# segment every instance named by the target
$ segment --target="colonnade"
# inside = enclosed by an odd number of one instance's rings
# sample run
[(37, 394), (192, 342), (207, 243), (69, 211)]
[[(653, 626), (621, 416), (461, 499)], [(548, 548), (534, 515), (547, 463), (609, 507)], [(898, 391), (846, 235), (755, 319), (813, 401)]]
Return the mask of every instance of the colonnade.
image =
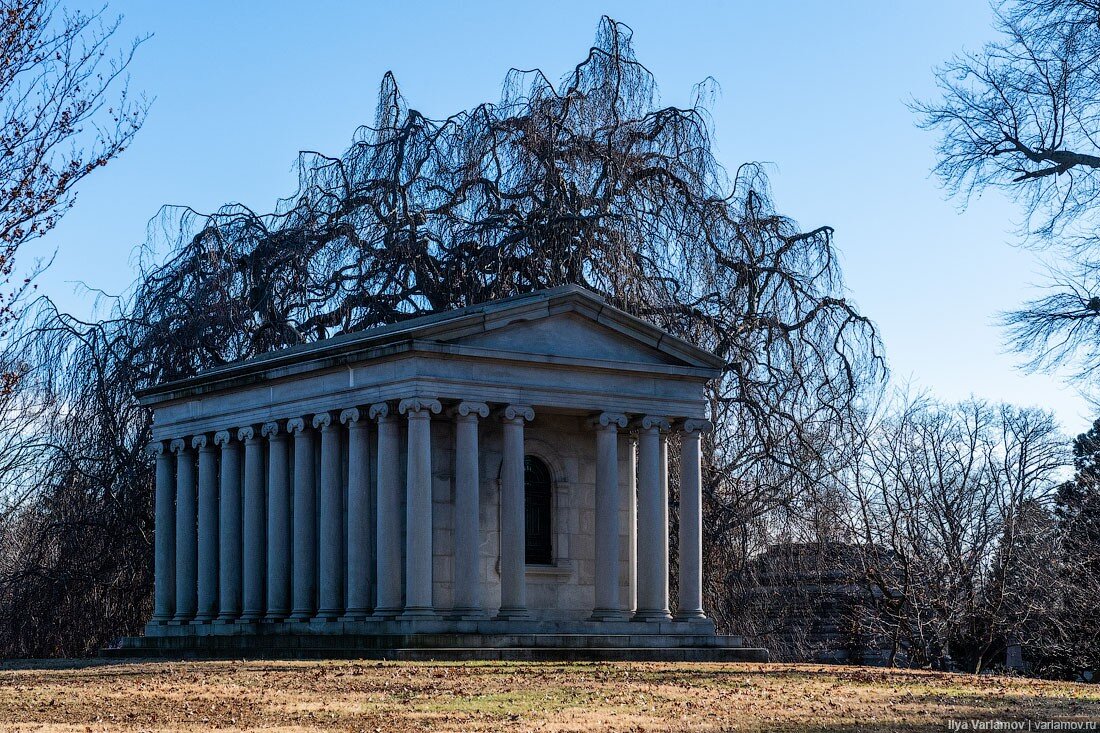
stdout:
[[(350, 621), (433, 618), (443, 614), (458, 619), (487, 619), (479, 588), (479, 421), (491, 416), (489, 404), (463, 400), (444, 408), (439, 400), (418, 397), (374, 404), (155, 442), (149, 448), (156, 455), (155, 624)], [(637, 470), (636, 547), (632, 545), (628, 572), (636, 581), (636, 621), (670, 621), (667, 439), (674, 425), (667, 418), (603, 412), (588, 420), (596, 438), (595, 600), (591, 618), (598, 621), (626, 620), (631, 614), (620, 601), (620, 450), (627, 445), (626, 466)], [(532, 407), (512, 404), (495, 410), (504, 427), (500, 493), (500, 605), (496, 619), (529, 620), (525, 579), (524, 428), (535, 417)], [(702, 619), (701, 506), (700, 439), (710, 423), (689, 419), (674, 424), (681, 440), (678, 620)], [(431, 420), (453, 419), (455, 448), (453, 608), (435, 609), (432, 598), (433, 569)], [(401, 485), (400, 431), (407, 430), (407, 463)], [(405, 537), (398, 516), (405, 506)], [(372, 426), (376, 436), (373, 461), (370, 436)], [(629, 440), (619, 441), (620, 432), (629, 429)]]

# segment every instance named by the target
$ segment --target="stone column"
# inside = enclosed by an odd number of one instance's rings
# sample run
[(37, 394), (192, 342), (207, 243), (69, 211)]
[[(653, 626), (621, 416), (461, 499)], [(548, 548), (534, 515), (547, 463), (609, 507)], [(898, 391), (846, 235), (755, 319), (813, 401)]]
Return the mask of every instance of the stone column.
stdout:
[(504, 620), (522, 620), (532, 618), (526, 607), (525, 558), (526, 524), (525, 508), (524, 463), (524, 423), (535, 418), (531, 407), (511, 404), (502, 411), (503, 429), (503, 458), (501, 471), (500, 522), (500, 549), (501, 605), (496, 618)]
[(175, 460), (168, 450), (165, 441), (154, 441), (147, 449), (156, 456), (155, 508), (155, 542), (154, 573), (155, 577), (154, 612), (151, 623), (163, 625), (171, 620), (175, 610), (175, 544), (176, 540), (175, 523)]
[(280, 621), (288, 617), (291, 611), (290, 568), (291, 506), (288, 447), (285, 433), (280, 431), (278, 422), (268, 422), (262, 426), (261, 434), (268, 439), (268, 480), (267, 533), (267, 600), (265, 620)]
[(712, 430), (712, 425), (708, 420), (688, 419), (683, 424), (680, 470), (679, 541), (678, 606), (675, 618), (678, 622), (706, 619), (702, 606), (702, 512), (701, 435)]
[(264, 523), (266, 511), (265, 484), (266, 467), (264, 457), (262, 437), (258, 435), (252, 426), (240, 429), (238, 439), (245, 444), (245, 460), (243, 504), (243, 540), (242, 547), (243, 569), (242, 612), (241, 621), (250, 622), (261, 620), (264, 616), (265, 588), (265, 550)]
[(618, 428), (626, 428), (627, 420), (625, 415), (605, 412), (592, 419), (591, 424), (596, 430), (596, 470), (595, 501), (596, 507), (595, 530), (595, 601), (591, 621), (608, 621), (623, 620), (620, 595), (620, 498), (618, 467)]
[(385, 403), (376, 403), (369, 408), (369, 417), (378, 422), (377, 449), (377, 545), (376, 596), (375, 617), (388, 618), (400, 614), (402, 606), (401, 493), (399, 459), (399, 436), (397, 418), (390, 414), (390, 407)]
[(195, 616), (197, 601), (197, 588), (196, 565), (197, 561), (196, 492), (194, 456), (184, 440), (172, 440), (171, 447), (177, 458), (176, 551), (175, 595), (176, 601), (173, 623), (188, 624)]
[(220, 497), (219, 582), (220, 588), (218, 621), (222, 623), (236, 622), (241, 612), (241, 463), (239, 444), (232, 439), (231, 431), (218, 431), (214, 437), (215, 444), (221, 446)]
[(348, 520), (346, 565), (347, 577), (347, 596), (344, 620), (356, 621), (365, 619), (370, 615), (371, 555), (370, 550), (372, 532), (370, 510), (370, 452), (368, 424), (360, 419), (360, 411), (354, 407), (340, 412), (340, 422), (348, 426), (348, 489), (347, 508)]
[(626, 459), (626, 480), (624, 484), (626, 495), (628, 529), (627, 530), (627, 593), (624, 605), (625, 610), (632, 614), (637, 610), (637, 438), (632, 432), (621, 436), (621, 449)]
[(330, 621), (338, 619), (343, 613), (343, 544), (344, 540), (342, 466), (339, 424), (334, 422), (330, 413), (326, 412), (313, 416), (313, 428), (321, 432), (319, 534), (318, 572), (319, 576), (319, 606), (315, 620)]
[(377, 574), (378, 562), (377, 550), (378, 544), (378, 534), (377, 529), (378, 517), (377, 510), (379, 489), (377, 484), (378, 468), (378, 451), (377, 428), (369, 417), (369, 412), (365, 410), (363, 416), (365, 430), (369, 424), (371, 434), (369, 442), (369, 465), (370, 469), (368, 501), (369, 509), (369, 523), (371, 535), (368, 560), (370, 571), (369, 598), (369, 607), (375, 610), (378, 606), (377, 597), (378, 578)]
[(406, 484), (406, 551), (405, 606), (401, 618), (419, 618), (435, 616), (432, 602), (433, 559), (432, 546), (432, 473), (430, 419), (432, 413), (438, 414), (442, 409), (438, 400), (422, 398), (410, 398), (400, 401), (399, 412), (408, 417), (408, 442)]
[(489, 409), (485, 403), (464, 401), (452, 408), (451, 413), (455, 419), (455, 494), (454, 519), (454, 615), (463, 619), (477, 619), (485, 616), (481, 606), (479, 560), (480, 541), (479, 522), (479, 456), (478, 419), (488, 417)]
[(633, 619), (644, 621), (662, 621), (671, 619), (668, 606), (668, 510), (666, 433), (669, 427), (668, 421), (661, 417), (647, 416), (639, 421), (638, 528), (638, 607)]
[(312, 433), (308, 431), (302, 418), (288, 420), (287, 431), (294, 436), (293, 517), (293, 576), (292, 583), (293, 607), (290, 620), (307, 622), (315, 616), (317, 589), (317, 521), (314, 471), (315, 465)]
[(198, 450), (198, 524), (197, 545), (198, 565), (197, 592), (198, 596), (196, 622), (210, 623), (217, 617), (219, 609), (218, 566), (219, 561), (218, 540), (219, 527), (218, 484), (216, 448), (206, 434), (193, 436), (192, 447)]

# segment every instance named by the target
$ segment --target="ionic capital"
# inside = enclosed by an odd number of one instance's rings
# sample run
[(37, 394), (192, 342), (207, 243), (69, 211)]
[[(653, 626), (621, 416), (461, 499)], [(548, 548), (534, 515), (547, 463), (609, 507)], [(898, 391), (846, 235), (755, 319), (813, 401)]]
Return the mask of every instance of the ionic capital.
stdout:
[(664, 417), (651, 415), (647, 415), (637, 419), (634, 423), (634, 427), (638, 429), (647, 431), (655, 429), (662, 432), (668, 431), (671, 426), (669, 420)]
[(157, 457), (164, 454), (168, 450), (165, 441), (152, 441), (147, 445), (145, 450), (150, 454)]
[(457, 418), (468, 418), (476, 420), (479, 417), (484, 418), (488, 417), (490, 410), (487, 404), (482, 402), (464, 401), (452, 407), (448, 410), (448, 414)]
[(298, 418), (294, 418), (287, 420), (286, 429), (288, 433), (293, 435), (302, 433), (305, 429), (305, 419), (300, 417)]
[(424, 412), (435, 414), (439, 414), (442, 410), (441, 402), (435, 399), (419, 397), (414, 397), (401, 400), (398, 407), (398, 411), (402, 414), (407, 414), (412, 415)]
[(280, 426), (278, 422), (272, 421), (263, 424), (261, 428), (261, 434), (262, 436), (271, 440), (279, 437), (280, 430)]
[(693, 433), (708, 434), (713, 431), (714, 426), (711, 421), (704, 419), (687, 419), (678, 427), (685, 433)]
[(323, 412), (314, 415), (312, 419), (312, 425), (314, 429), (320, 429), (324, 430), (332, 428), (332, 415), (328, 412)]
[(597, 429), (621, 429), (626, 427), (628, 423), (628, 419), (625, 414), (617, 413), (604, 412), (590, 417), (587, 422), (588, 426)]
[(369, 407), (368, 414), (369, 419), (374, 420), (378, 420), (387, 419), (390, 415), (390, 405), (386, 402), (374, 403)]
[(339, 417), (340, 424), (345, 424), (351, 427), (358, 425), (361, 417), (360, 410), (357, 408), (349, 408), (340, 412)]
[(182, 439), (175, 439), (170, 442), (170, 451), (178, 455), (182, 453), (186, 450), (186, 441)]
[(208, 438), (206, 434), (200, 434), (192, 437), (191, 444), (193, 449), (200, 450), (206, 449), (208, 442)]
[(223, 430), (215, 433), (213, 439), (215, 444), (223, 447), (228, 446), (232, 438), (231, 432), (228, 430)]
[(513, 404), (507, 406), (499, 412), (501, 419), (507, 422), (521, 422), (533, 420), (535, 415), (534, 411), (530, 406)]
[(251, 441), (256, 439), (254, 427), (249, 426), (238, 429), (237, 439), (241, 442)]

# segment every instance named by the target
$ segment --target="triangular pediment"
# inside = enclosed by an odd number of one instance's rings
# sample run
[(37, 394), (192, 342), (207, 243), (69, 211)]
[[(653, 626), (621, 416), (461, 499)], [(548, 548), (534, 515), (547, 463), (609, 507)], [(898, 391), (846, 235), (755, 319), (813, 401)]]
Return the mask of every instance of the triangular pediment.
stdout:
[(617, 363), (668, 368), (670, 372), (713, 378), (720, 375), (725, 362), (710, 352), (676, 337), (639, 318), (614, 308), (598, 295), (575, 285), (514, 296), (455, 310), (436, 313), (285, 349), (206, 371), (190, 378), (160, 385), (138, 393), (145, 405), (189, 394), (267, 379), (281, 378), (374, 358), (381, 358), (395, 350), (416, 348), (417, 344), (437, 344), (442, 348), (477, 350), (497, 358), (511, 354), (526, 360), (540, 356), (599, 366)]
[(627, 336), (577, 313), (562, 313), (532, 320), (525, 320), (483, 332), (445, 340), (449, 343), (516, 353), (612, 361), (643, 364), (690, 366), (687, 362)]

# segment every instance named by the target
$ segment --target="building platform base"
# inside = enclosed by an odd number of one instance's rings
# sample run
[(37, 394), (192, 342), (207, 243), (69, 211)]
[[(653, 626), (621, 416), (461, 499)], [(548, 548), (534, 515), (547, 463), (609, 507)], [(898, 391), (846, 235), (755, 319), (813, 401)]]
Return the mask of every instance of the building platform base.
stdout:
[[(114, 658), (211, 659), (321, 659), (325, 658), (426, 661), (466, 661), (489, 660), (516, 661), (622, 661), (767, 662), (768, 650), (744, 646), (741, 636), (715, 635), (712, 624), (655, 623), (454, 621), (417, 622), (414, 628), (408, 620), (378, 622), (287, 624), (262, 623), (149, 627), (146, 636), (124, 638), (119, 646), (102, 650), (102, 656)], [(374, 626), (369, 634), (359, 625), (365, 623)]]

